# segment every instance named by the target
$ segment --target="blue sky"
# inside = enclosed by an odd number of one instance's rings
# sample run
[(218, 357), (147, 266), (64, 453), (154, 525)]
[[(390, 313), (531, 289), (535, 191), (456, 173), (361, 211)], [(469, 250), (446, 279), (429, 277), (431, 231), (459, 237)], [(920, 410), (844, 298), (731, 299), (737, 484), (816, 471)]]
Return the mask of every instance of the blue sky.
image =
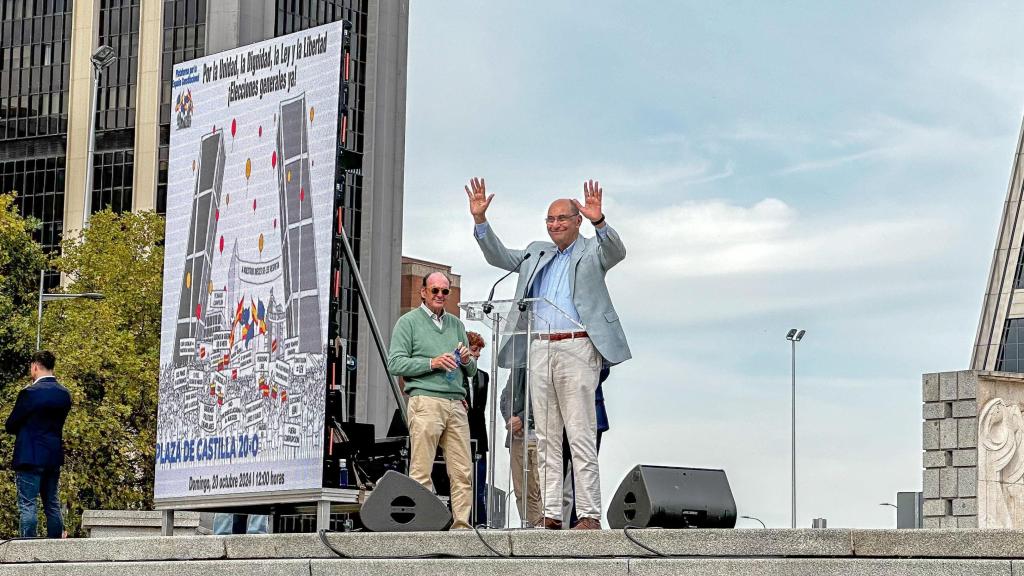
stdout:
[(757, 516), (773, 527), (790, 525), (790, 357), (785, 332), (793, 326), (809, 330), (798, 350), (798, 526), (824, 516), (832, 527), (892, 527), (894, 511), (877, 504), (921, 486), (921, 373), (967, 368), (1024, 106), (1024, 65), (1016, 39), (1024, 14), (1020, 3), (620, 2), (412, 2), (410, 19), (403, 254), (449, 264), (462, 276), (463, 300), (483, 299), (498, 272), (487, 266), (473, 240), (463, 187), (471, 176), (484, 176), (495, 198), (488, 217), (510, 247), (547, 236), (541, 218), (552, 198), (582, 195), (582, 180), (595, 177), (603, 184), (607, 219), (628, 245), (627, 259), (609, 273), (608, 282), (633, 350), (633, 359), (615, 369), (605, 388), (612, 426), (601, 451), (604, 500), (636, 462), (725, 468), (741, 514)]

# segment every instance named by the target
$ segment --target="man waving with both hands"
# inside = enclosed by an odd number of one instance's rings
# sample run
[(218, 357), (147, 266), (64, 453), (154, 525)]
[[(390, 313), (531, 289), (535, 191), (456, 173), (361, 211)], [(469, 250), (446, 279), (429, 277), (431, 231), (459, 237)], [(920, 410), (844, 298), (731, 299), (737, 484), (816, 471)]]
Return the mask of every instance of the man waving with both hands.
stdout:
[[(632, 357), (605, 282), (606, 272), (625, 258), (625, 247), (615, 230), (608, 224), (602, 209), (602, 190), (597, 180), (584, 182), (584, 203), (574, 199), (558, 199), (550, 204), (545, 221), (550, 241), (535, 241), (522, 250), (508, 250), (487, 223), (486, 213), (495, 194), (488, 195), (483, 178), (473, 178), (465, 189), (475, 224), (474, 235), (488, 263), (505, 271), (519, 270), (515, 298), (544, 298), (584, 327), (584, 331), (549, 306), (539, 305), (536, 311), (540, 331), (529, 344), (534, 415), (538, 444), (539, 470), (544, 496), (544, 528), (562, 529), (562, 434), (565, 429), (572, 455), (579, 520), (576, 529), (599, 529), (601, 512), (600, 485), (596, 443), (595, 393), (602, 364), (615, 365)], [(594, 237), (580, 236), (580, 227), (585, 217), (597, 231)], [(503, 345), (498, 357), (503, 366), (511, 366), (508, 345)]]

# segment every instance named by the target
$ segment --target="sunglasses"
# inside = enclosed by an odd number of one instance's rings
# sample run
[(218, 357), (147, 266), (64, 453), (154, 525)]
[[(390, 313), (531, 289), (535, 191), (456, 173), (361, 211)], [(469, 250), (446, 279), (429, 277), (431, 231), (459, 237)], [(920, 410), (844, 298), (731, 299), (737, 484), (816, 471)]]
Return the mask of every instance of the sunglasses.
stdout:
[(444, 288), (446, 289), (440, 289), (435, 287), (430, 290), (431, 294), (436, 295), (440, 292), (442, 294), (446, 296), (450, 294), (450, 289)]

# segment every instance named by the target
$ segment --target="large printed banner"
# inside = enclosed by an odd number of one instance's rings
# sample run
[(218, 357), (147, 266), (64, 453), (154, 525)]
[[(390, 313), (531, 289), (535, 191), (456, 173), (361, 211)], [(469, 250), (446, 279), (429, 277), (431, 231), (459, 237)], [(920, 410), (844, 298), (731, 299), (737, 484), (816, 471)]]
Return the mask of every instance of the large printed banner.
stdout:
[(332, 209), (343, 27), (336, 23), (176, 65), (173, 78), (161, 345), (155, 493), (156, 499), (321, 488), (326, 374), (326, 345)]

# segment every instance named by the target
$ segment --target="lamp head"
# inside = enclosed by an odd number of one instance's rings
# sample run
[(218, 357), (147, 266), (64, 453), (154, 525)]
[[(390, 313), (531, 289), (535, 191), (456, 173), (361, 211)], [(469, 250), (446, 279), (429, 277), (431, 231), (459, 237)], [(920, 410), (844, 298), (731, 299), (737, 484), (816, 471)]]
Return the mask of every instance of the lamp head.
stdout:
[(787, 340), (795, 342), (799, 342), (803, 337), (806, 331), (802, 329), (790, 329), (787, 334), (786, 337)]
[(114, 62), (117, 58), (115, 50), (111, 47), (106, 45), (100, 45), (93, 53), (91, 57), (92, 64), (98, 69), (104, 69)]

